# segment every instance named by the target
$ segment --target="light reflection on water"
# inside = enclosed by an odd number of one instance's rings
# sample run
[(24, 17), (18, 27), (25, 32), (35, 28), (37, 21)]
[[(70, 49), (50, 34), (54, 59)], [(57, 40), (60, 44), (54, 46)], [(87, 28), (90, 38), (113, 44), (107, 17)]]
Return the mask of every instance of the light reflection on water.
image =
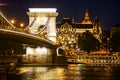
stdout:
[(118, 80), (120, 75), (119, 73), (120, 69), (120, 67), (119, 66), (115, 67), (117, 66), (85, 66), (82, 64), (69, 64), (68, 66), (58, 67), (58, 66), (42, 67), (20, 67), (20, 69), (22, 73), (23, 74), (21, 74), (17, 76), (17, 80), (90, 80), (88, 79), (93, 80), (107, 80), (116, 79)]
[(20, 78), (23, 80), (29, 80), (27, 79), (32, 80), (61, 80), (66, 79), (65, 73), (65, 69), (62, 67), (53, 67), (55, 68), (47, 67), (24, 67), (20, 70), (25, 70), (27, 71), (23, 74), (22, 74)]

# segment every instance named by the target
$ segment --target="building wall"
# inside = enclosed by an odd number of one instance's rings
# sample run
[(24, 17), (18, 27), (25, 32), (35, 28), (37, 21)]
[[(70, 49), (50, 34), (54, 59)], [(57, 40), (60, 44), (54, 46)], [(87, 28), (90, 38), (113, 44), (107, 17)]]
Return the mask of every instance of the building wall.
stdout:
[(79, 23), (75, 22), (77, 23), (73, 23), (71, 19), (69, 18), (63, 18), (63, 20), (59, 23), (57, 25), (57, 40), (60, 45), (61, 43), (61, 46), (65, 49), (69, 49), (78, 48), (78, 36), (87, 31), (87, 30), (92, 33), (94, 37), (96, 37), (101, 43), (102, 37), (102, 27), (100, 25), (93, 22), (91, 23), (93, 24), (85, 24), (81, 23), (83, 24)]

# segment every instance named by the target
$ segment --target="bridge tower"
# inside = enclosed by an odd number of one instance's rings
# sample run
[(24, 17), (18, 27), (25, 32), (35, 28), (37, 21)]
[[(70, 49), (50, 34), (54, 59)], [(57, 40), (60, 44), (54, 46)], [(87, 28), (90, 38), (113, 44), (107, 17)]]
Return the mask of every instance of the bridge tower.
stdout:
[(56, 42), (56, 18), (58, 14), (56, 11), (58, 9), (54, 8), (29, 8), (29, 12), (27, 12), (27, 13), (29, 17), (29, 29), (32, 34), (37, 34), (41, 31), (39, 30), (41, 26), (47, 27), (47, 38), (52, 41), (55, 42)]

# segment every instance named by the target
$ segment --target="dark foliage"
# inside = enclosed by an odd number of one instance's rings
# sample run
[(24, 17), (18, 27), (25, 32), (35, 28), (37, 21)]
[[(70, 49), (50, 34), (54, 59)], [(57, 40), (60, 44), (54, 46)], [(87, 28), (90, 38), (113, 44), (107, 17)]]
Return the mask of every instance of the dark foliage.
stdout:
[(85, 32), (81, 35), (79, 35), (78, 42), (78, 47), (83, 50), (87, 51), (88, 55), (92, 50), (96, 50), (99, 49), (100, 45), (99, 41), (92, 35), (93, 34), (88, 31)]
[(111, 41), (111, 45), (112, 51), (116, 52), (120, 52), (120, 32), (114, 32), (112, 35)]

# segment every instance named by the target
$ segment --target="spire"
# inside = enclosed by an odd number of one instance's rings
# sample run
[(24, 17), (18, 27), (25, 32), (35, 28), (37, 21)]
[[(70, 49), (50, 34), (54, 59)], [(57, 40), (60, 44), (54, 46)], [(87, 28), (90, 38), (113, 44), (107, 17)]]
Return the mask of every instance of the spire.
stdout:
[(96, 16), (93, 23), (94, 24), (100, 25), (100, 23), (98, 17)]
[(99, 22), (99, 20), (97, 16), (95, 16), (94, 22)]
[(84, 21), (83, 19), (82, 24), (92, 24), (92, 21), (91, 21), (89, 16), (88, 9), (86, 9), (85, 16), (84, 17)]
[(85, 19), (87, 19), (85, 20), (90, 19), (89, 16), (88, 9), (86, 9), (84, 20)]

